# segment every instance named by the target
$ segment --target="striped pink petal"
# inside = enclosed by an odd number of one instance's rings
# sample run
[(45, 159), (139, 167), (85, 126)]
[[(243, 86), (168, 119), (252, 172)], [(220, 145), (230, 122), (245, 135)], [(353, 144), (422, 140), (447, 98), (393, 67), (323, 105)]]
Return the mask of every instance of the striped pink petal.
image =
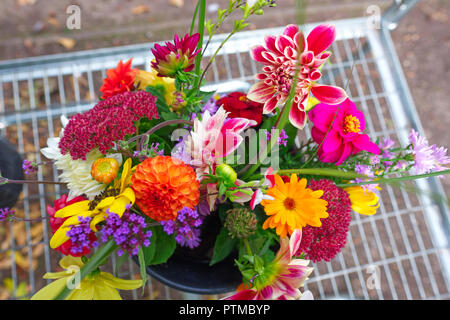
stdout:
[(347, 98), (346, 92), (342, 88), (334, 86), (324, 85), (314, 83), (311, 88), (311, 92), (316, 98), (322, 102), (329, 104), (334, 105), (341, 103)]
[(308, 50), (312, 51), (317, 55), (328, 49), (336, 37), (336, 31), (334, 25), (324, 24), (318, 26), (311, 31), (307, 38)]

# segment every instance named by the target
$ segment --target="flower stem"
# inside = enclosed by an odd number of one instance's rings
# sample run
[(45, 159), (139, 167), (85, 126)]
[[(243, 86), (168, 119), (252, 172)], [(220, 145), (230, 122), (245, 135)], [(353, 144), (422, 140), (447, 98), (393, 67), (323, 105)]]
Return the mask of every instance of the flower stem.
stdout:
[[(206, 0), (199, 0), (200, 5), (198, 15), (199, 13), (198, 26), (198, 33), (200, 34), (200, 38), (198, 43), (197, 48), (201, 50), (203, 46), (204, 31), (205, 27), (206, 5)], [(200, 76), (201, 66), (202, 55), (201, 52), (196, 56), (195, 67), (195, 73), (197, 76), (195, 79), (195, 88), (198, 88), (201, 82), (199, 76)]]
[(355, 172), (344, 171), (336, 169), (328, 168), (307, 168), (303, 169), (286, 169), (278, 170), (277, 173), (279, 175), (289, 175), (294, 173), (304, 175), (314, 175), (327, 176), (343, 178), (351, 179), (360, 178), (368, 178), (364, 175), (362, 175)]
[(4, 178), (0, 178), (0, 185), (3, 184), (11, 183), (12, 184), (51, 184), (64, 185), (67, 183), (61, 182), (52, 181), (40, 180), (15, 180)]
[(448, 170), (438, 171), (425, 174), (415, 175), (406, 176), (391, 178), (386, 178), (376, 179), (371, 181), (367, 181), (358, 183), (342, 184), (337, 184), (338, 187), (348, 187), (365, 185), (372, 184), (393, 183), (404, 181), (408, 181), (413, 180), (437, 176), (448, 174), (450, 174), (450, 169)]
[[(88, 275), (98, 268), (102, 264), (106, 258), (110, 255), (118, 248), (114, 240), (115, 239), (110, 239), (110, 240), (97, 250), (97, 251), (84, 265), (80, 270), (80, 282)], [(62, 300), (66, 299), (73, 289), (69, 289), (67, 284), (60, 293), (56, 296), (54, 300)]]

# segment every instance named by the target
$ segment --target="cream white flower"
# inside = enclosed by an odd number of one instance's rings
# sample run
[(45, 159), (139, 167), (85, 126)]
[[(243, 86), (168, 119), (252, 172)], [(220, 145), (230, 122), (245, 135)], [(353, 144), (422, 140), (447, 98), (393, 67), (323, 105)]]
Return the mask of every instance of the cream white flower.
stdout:
[[(92, 164), (99, 158), (105, 157), (101, 152), (95, 149), (88, 153), (85, 160), (77, 159), (78, 160), (73, 160), (69, 153), (63, 155), (58, 147), (60, 139), (63, 133), (64, 128), (68, 121), (69, 120), (62, 115), (61, 120), (63, 127), (58, 138), (49, 138), (47, 141), (47, 147), (41, 149), (41, 153), (46, 157), (55, 161), (56, 168), (61, 171), (59, 177), (60, 181), (66, 183), (69, 189), (68, 201), (80, 195), (85, 195), (90, 199), (92, 199), (106, 188), (106, 185), (98, 182), (92, 178), (91, 173)], [(110, 154), (106, 156), (115, 159), (122, 165), (122, 158), (121, 154)]]

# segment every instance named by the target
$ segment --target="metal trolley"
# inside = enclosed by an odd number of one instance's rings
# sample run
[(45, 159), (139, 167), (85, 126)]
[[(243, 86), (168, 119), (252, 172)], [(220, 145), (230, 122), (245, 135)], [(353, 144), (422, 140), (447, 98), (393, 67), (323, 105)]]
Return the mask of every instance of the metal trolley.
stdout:
[[(428, 193), (445, 195), (438, 179), (427, 179), (410, 185), (423, 190), (418, 194), (387, 186), (381, 191), (382, 202), (378, 213), (373, 216), (364, 216), (354, 213), (346, 246), (332, 262), (314, 264), (315, 269), (306, 286), (319, 299), (446, 299), (450, 297), (449, 216), (445, 201), (432, 199)], [(60, 115), (70, 116), (94, 106), (106, 70), (115, 66), (119, 60), (132, 58), (136, 67), (150, 69), (152, 43), (7, 61), (0, 63), (0, 133), (16, 146), (23, 158), (39, 162), (46, 161), (38, 150), (46, 145), (47, 138), (60, 134)], [(334, 21), (338, 37), (332, 48), (331, 63), (324, 67), (324, 82), (344, 87), (348, 84), (349, 97), (364, 110), (367, 121), (367, 130), (371, 137), (390, 137), (405, 146), (410, 128), (423, 132), (417, 113), (390, 36), (390, 31), (418, 0), (412, 1), (396, 1), (384, 14), (379, 22), (381, 28), (373, 28), (371, 17)], [(27, 298), (48, 283), (41, 278), (44, 273), (54, 271), (60, 256), (49, 249), (49, 225), (44, 221), (4, 224), (0, 228), (0, 284), (9, 289), (8, 299)], [(243, 82), (252, 83), (259, 68), (250, 57), (249, 48), (262, 42), (265, 35), (281, 33), (282, 28), (241, 32), (228, 42), (212, 66), (208, 81), (213, 86), (235, 85)], [(38, 185), (25, 185), (16, 212), (28, 220), (46, 216), (46, 206), (66, 190), (58, 186)], [(173, 290), (152, 279), (148, 283), (144, 296), (139, 292), (123, 293), (123, 297), (129, 299), (205, 299), (222, 297), (199, 296)], [(124, 278), (133, 278), (139, 274), (139, 268), (132, 262), (126, 263), (116, 270), (117, 258), (113, 257), (110, 268)], [(53, 166), (39, 166), (36, 178), (40, 180), (57, 180), (58, 173)], [(206, 56), (211, 56), (224, 36), (218, 35), (207, 49)], [(308, 33), (315, 25), (304, 25), (303, 29)]]

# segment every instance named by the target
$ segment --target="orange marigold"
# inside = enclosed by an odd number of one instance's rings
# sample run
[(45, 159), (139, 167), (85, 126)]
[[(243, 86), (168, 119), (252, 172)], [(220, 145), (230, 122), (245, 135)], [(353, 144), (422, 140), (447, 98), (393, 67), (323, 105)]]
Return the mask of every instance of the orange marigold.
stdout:
[(185, 207), (193, 208), (198, 204), (200, 195), (199, 189), (200, 185), (197, 179), (193, 168), (178, 159), (173, 158), (169, 156), (158, 156), (153, 158), (148, 158), (136, 167), (136, 170), (131, 179), (132, 187), (136, 196), (136, 203), (143, 213), (156, 221), (175, 220), (179, 211)]
[(276, 232), (280, 237), (284, 238), (287, 234), (291, 235), (295, 229), (300, 229), (308, 225), (315, 227), (320, 227), (321, 223), (320, 218), (328, 218), (327, 207), (328, 201), (320, 199), (323, 194), (322, 190), (314, 191), (306, 187), (308, 181), (304, 178), (299, 180), (296, 174), (292, 174), (289, 182), (284, 182), (280, 175), (275, 175), (275, 185), (267, 190), (267, 195), (271, 196), (274, 200), (262, 200), (261, 204), (264, 208), (267, 215), (269, 216), (263, 224), (263, 229), (272, 228), (276, 228)]

